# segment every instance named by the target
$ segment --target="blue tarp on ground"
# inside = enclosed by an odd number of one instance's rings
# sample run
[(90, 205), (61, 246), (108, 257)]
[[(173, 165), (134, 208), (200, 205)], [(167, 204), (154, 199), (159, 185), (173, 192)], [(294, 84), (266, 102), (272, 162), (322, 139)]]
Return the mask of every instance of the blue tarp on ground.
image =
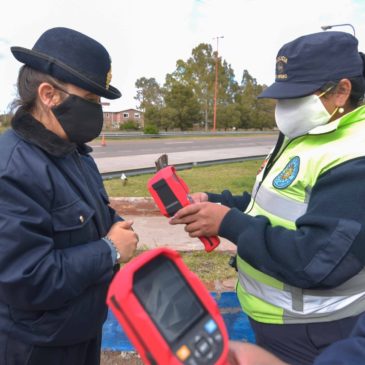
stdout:
[[(255, 342), (254, 335), (251, 329), (247, 316), (242, 311), (235, 292), (224, 292), (219, 294), (215, 293), (211, 293), (217, 302), (228, 330), (229, 338), (232, 340), (244, 340), (253, 343)], [(104, 325), (103, 330), (102, 350), (119, 351), (134, 351), (134, 348), (131, 344), (111, 311), (109, 311), (107, 320)]]

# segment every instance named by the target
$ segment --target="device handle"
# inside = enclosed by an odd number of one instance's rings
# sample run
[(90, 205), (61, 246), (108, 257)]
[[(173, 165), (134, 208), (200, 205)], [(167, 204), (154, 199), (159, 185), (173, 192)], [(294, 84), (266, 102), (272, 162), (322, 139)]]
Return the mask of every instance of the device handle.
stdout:
[(210, 252), (216, 248), (220, 243), (220, 240), (218, 236), (212, 236), (208, 237), (204, 236), (199, 237), (199, 238), (204, 245), (205, 247), (206, 252)]

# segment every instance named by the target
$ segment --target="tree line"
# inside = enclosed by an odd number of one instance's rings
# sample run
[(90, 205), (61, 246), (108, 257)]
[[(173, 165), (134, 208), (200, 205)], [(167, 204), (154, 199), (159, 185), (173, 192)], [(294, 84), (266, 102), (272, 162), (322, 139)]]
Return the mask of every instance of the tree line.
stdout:
[(212, 45), (202, 43), (192, 50), (191, 57), (186, 61), (179, 59), (176, 63), (176, 69), (165, 77), (165, 82), (162, 86), (153, 78), (140, 77), (135, 84), (137, 91), (135, 99), (139, 102), (138, 108), (144, 112), (145, 129), (156, 130), (162, 130), (175, 129), (186, 130), (196, 127), (207, 130), (213, 127), (213, 115), (215, 84), (215, 73), (216, 61), (218, 66), (218, 77), (216, 107), (216, 127), (221, 130), (234, 129), (258, 129), (271, 128), (275, 127), (274, 113), (275, 101), (268, 99), (256, 99), (266, 86), (258, 84), (255, 78), (250, 75), (248, 71), (244, 70), (240, 84), (235, 79), (234, 72), (230, 65), (224, 60), (217, 58), (217, 53), (212, 51)]

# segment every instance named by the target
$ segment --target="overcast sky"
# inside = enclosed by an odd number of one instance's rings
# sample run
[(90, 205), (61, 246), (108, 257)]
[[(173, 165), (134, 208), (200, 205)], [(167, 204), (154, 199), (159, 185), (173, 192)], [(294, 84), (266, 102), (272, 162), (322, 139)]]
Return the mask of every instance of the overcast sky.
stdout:
[[(210, 43), (216, 50), (216, 42), (213, 37), (224, 36), (219, 42), (219, 55), (233, 67), (237, 82), (240, 82), (244, 68), (260, 83), (269, 85), (274, 81), (275, 59), (277, 52), (282, 45), (302, 35), (321, 31), (321, 25), (352, 23), (359, 41), (359, 49), (365, 52), (365, 0), (106, 0), (102, 1), (90, 0), (61, 0), (57, 1), (41, 0), (10, 0), (3, 4), (0, 25), (0, 73), (1, 77), (0, 98), (0, 113), (6, 110), (8, 105), (15, 97), (15, 84), (18, 71), (21, 64), (14, 59), (9, 49), (10, 45), (31, 48), (42, 33), (49, 28), (60, 26), (72, 28), (92, 37), (104, 45), (111, 55), (113, 76), (111, 84), (121, 90), (123, 95), (121, 99), (111, 102), (111, 108), (115, 110), (137, 107), (135, 82), (139, 77), (154, 78), (161, 86), (164, 82), (165, 75), (174, 71), (178, 59), (186, 60), (190, 57), (192, 49), (202, 43)], [(352, 28), (348, 26), (334, 28), (334, 30), (352, 32)]]

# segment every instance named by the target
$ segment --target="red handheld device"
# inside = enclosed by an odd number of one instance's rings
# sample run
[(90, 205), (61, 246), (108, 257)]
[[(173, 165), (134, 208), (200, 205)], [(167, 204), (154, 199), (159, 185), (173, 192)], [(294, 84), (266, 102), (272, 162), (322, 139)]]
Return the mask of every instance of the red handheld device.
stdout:
[(198, 277), (187, 268), (178, 252), (165, 248), (157, 248), (144, 253), (134, 259), (123, 267), (115, 276), (109, 288), (107, 299), (107, 303), (145, 364), (154, 365), (214, 365), (226, 365), (228, 353), (228, 334), (217, 304)]
[[(163, 215), (167, 217), (171, 217), (180, 209), (192, 203), (192, 199), (189, 195), (189, 189), (185, 182), (176, 173), (174, 166), (167, 166), (160, 169), (155, 175), (155, 176), (148, 181), (148, 189), (155, 202)], [(198, 237), (204, 245), (207, 252), (210, 252), (218, 246), (220, 242), (219, 237), (215, 236), (209, 237)]]

